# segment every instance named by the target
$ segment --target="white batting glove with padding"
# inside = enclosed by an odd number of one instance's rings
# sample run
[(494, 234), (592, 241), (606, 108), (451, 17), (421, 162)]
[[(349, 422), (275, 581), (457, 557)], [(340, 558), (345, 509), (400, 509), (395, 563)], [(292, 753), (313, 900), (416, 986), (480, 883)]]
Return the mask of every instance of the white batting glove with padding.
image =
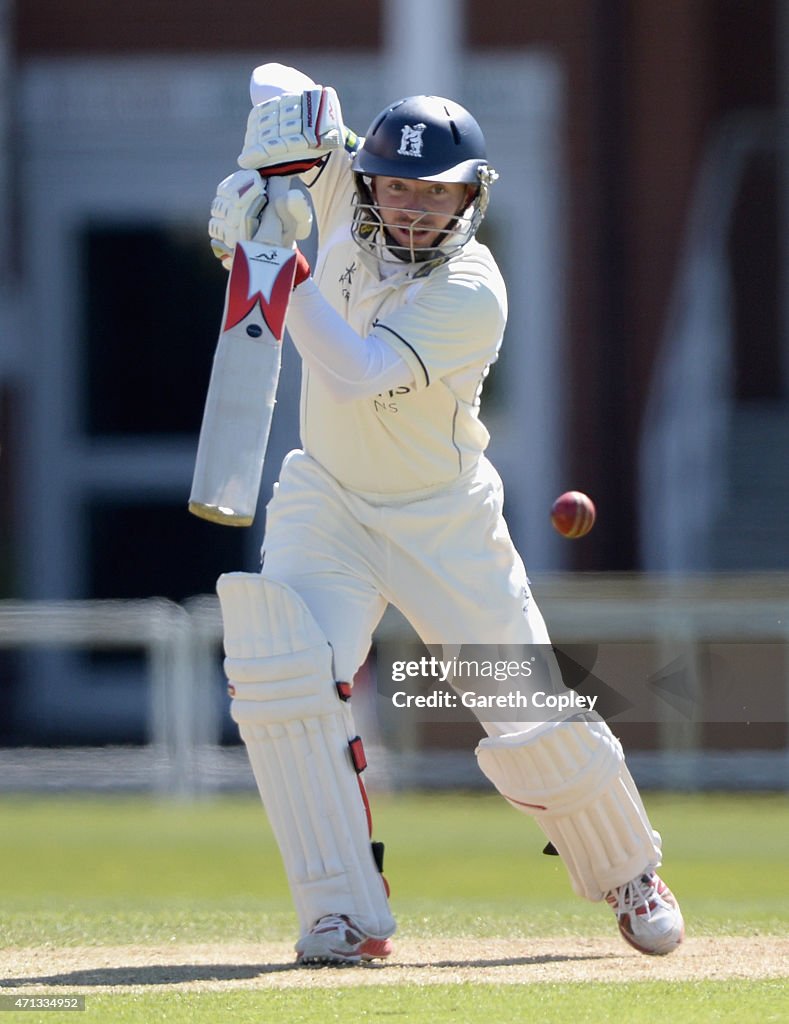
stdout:
[(256, 241), (264, 242), (278, 246), (290, 247), (295, 241), (307, 238), (310, 233), (313, 219), (311, 206), (304, 193), (297, 189), (290, 189), (290, 178), (275, 176), (265, 179), (268, 191), (268, 202), (259, 220), (259, 226), (252, 237)]
[(271, 173), (294, 174), (307, 170), (333, 151), (344, 147), (346, 131), (337, 94), (333, 88), (317, 86), (299, 93), (285, 93), (255, 105), (249, 114), (243, 149), (238, 158), (239, 166), (246, 169), (259, 169), (264, 176)]
[(252, 239), (260, 226), (260, 216), (268, 201), (267, 184), (256, 171), (235, 171), (221, 181), (211, 205), (208, 231), (213, 252), (229, 271), (237, 241)]
[[(289, 246), (298, 241), (308, 238), (311, 232), (313, 221), (312, 207), (307, 197), (299, 189), (290, 189), (280, 197), (274, 198), (273, 204), (274, 210), (281, 223), (282, 237), (282, 245)], [(278, 180), (272, 177), (271, 182)]]
[(289, 247), (296, 241), (305, 239), (310, 235), (313, 217), (310, 204), (304, 193), (297, 189), (290, 189), (290, 179), (281, 177), (261, 178), (257, 171), (238, 171), (222, 180), (212, 203), (208, 229), (212, 250), (228, 271), (231, 267), (236, 244), (240, 240), (264, 241), (274, 245)]

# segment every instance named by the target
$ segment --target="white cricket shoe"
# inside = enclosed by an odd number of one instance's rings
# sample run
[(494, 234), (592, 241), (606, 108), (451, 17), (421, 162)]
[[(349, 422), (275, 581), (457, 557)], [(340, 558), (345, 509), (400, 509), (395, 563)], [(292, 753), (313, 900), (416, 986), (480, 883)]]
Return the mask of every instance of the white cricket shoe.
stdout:
[(650, 955), (665, 955), (675, 950), (684, 939), (684, 921), (677, 901), (670, 889), (654, 871), (650, 871), (609, 892), (605, 898), (613, 908), (618, 920), (620, 933), (628, 943), (640, 952)]
[(307, 935), (300, 939), (296, 945), (297, 963), (308, 965), (325, 965), (348, 966), (388, 957), (392, 951), (392, 944), (389, 939), (376, 939), (365, 935), (350, 918), (344, 915), (328, 915), (318, 920)]

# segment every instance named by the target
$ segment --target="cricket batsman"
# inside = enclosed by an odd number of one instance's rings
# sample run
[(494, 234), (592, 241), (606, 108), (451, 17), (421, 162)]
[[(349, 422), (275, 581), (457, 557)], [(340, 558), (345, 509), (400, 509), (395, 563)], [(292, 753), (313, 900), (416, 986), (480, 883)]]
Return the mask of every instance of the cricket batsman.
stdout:
[[(388, 603), (398, 607), (426, 645), (491, 644), (539, 645), (550, 652), (550, 637), (502, 515), (502, 482), (484, 453), (490, 437), (479, 415), (482, 384), (500, 349), (508, 311), (505, 284), (490, 251), (475, 239), (496, 178), (479, 124), (465, 108), (448, 99), (420, 94), (394, 102), (376, 116), (363, 139), (344, 127), (337, 94), (292, 68), (270, 63), (254, 70), (250, 90), (253, 104), (237, 171), (220, 184), (209, 227), (213, 250), (229, 269), (237, 242), (254, 237), (275, 244), (296, 237), (288, 202), (266, 202), (274, 178), (297, 174), (308, 187), (320, 245), (313, 269), (295, 246), (298, 264), (285, 325), (302, 361), (300, 448), (287, 454), (267, 510), (261, 573), (229, 573), (218, 579), (232, 715), (237, 722), (285, 867), (299, 922), (296, 952), (300, 964), (353, 964), (390, 956), (395, 925), (383, 870), (383, 846), (372, 838), (370, 810), (361, 777), (366, 761), (352, 714), (352, 683)], [(535, 819), (561, 858), (577, 895), (611, 904), (622, 936), (643, 954), (668, 954), (681, 943), (685, 929), (678, 903), (657, 873), (662, 851), (616, 738), (597, 713), (567, 708), (541, 722), (481, 721), (486, 734), (475, 751), (480, 769), (511, 806)]]

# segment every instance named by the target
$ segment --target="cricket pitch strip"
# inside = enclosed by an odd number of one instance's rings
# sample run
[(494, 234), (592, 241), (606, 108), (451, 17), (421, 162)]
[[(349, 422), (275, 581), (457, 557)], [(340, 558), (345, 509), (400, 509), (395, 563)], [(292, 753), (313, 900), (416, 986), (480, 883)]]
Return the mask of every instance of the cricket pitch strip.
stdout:
[(758, 936), (742, 937), (689, 937), (678, 951), (665, 958), (640, 955), (617, 938), (583, 937), (553, 937), (526, 939), (453, 939), (398, 940), (391, 960), (352, 968), (296, 968), (291, 947), (285, 943), (201, 944), (194, 945), (59, 947), (0, 949), (0, 991), (32, 993), (61, 990), (72, 992), (149, 990), (222, 991), (245, 989), (335, 988), (374, 985), (427, 985), (449, 983), (527, 984), (581, 982), (751, 980), (789, 977), (789, 936)]

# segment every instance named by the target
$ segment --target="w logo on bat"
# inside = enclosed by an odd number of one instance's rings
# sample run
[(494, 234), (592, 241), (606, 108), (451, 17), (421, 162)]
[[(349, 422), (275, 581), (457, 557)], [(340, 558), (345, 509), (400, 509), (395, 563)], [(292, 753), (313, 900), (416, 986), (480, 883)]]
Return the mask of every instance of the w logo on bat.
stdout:
[(258, 253), (258, 254), (249, 256), (248, 258), (254, 261), (262, 261), (270, 264), (275, 263), (280, 264), (277, 258), (278, 250), (273, 248), (272, 250)]
[(222, 330), (227, 331), (236, 326), (250, 314), (257, 305), (269, 330), (276, 340), (281, 340), (284, 333), (284, 325), (296, 270), (296, 255), (292, 249), (272, 246), (263, 250), (258, 242), (241, 241), (236, 246), (228, 289), (227, 309)]

